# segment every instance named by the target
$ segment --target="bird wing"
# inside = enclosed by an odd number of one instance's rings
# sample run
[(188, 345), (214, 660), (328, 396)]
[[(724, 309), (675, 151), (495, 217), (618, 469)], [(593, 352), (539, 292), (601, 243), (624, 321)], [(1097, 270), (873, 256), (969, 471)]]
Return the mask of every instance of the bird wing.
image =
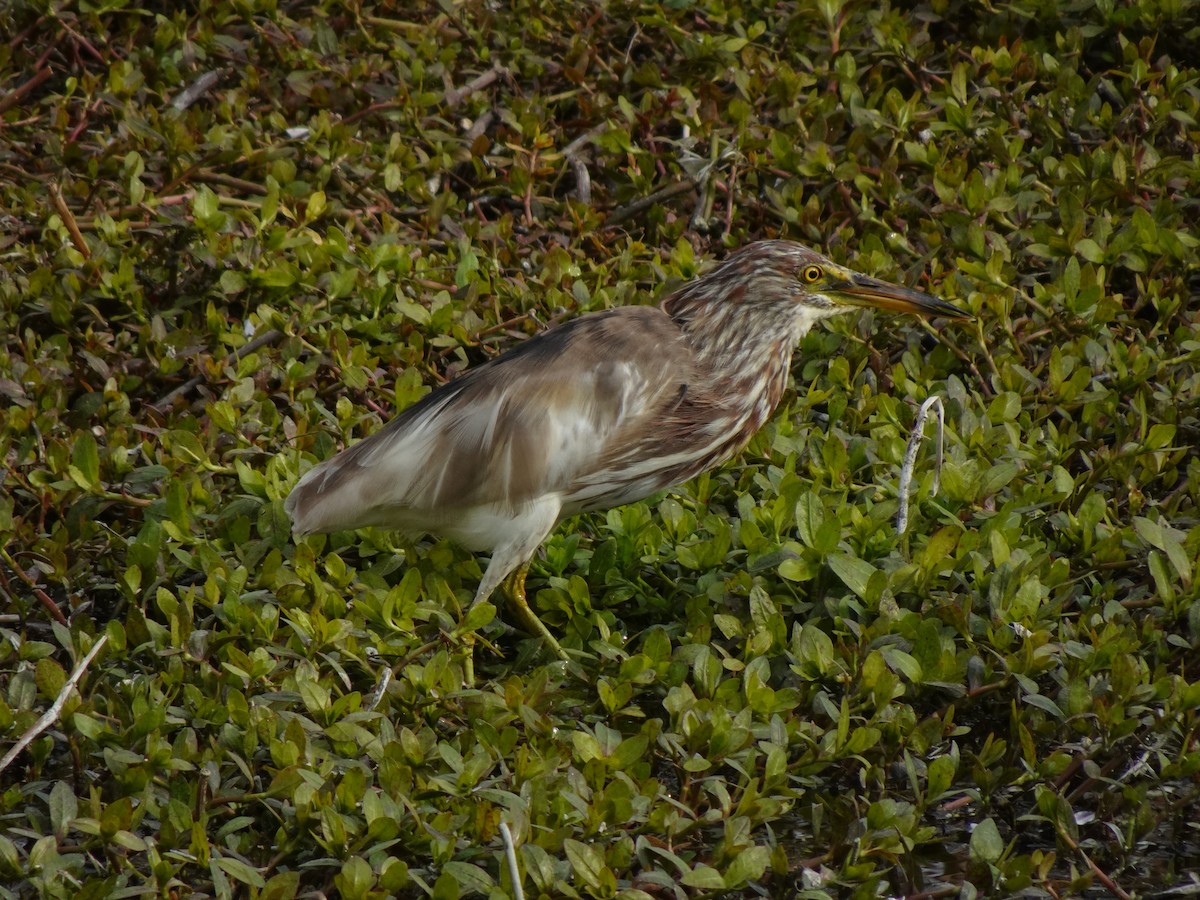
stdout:
[(371, 436), (310, 470), (288, 498), (287, 507), (298, 533), (323, 532), (377, 525), (414, 533), (444, 534), (471, 545), (463, 517), (473, 509), (514, 510), (550, 495), (561, 495), (565, 514), (599, 506), (606, 472), (621, 467), (631, 451), (646, 444), (647, 431), (669, 418), (687, 392), (691, 356), (677, 325), (658, 308), (625, 307), (582, 317), (531, 338), (513, 350), (432, 392)]

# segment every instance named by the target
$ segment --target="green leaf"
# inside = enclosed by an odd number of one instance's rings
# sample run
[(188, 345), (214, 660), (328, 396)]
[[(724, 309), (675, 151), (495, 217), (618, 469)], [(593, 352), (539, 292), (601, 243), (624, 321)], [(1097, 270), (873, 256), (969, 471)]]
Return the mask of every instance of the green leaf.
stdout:
[(716, 869), (701, 863), (683, 875), (681, 881), (684, 886), (707, 890), (720, 890), (725, 888), (726, 884), (725, 880)]
[(80, 487), (86, 490), (95, 489), (99, 484), (99, 457), (97, 443), (90, 431), (84, 430), (79, 433), (72, 448), (72, 463), (69, 469), (70, 478)]
[(832, 640), (823, 629), (815, 625), (801, 625), (792, 643), (792, 650), (799, 664), (802, 674), (809, 677), (821, 677), (833, 669), (835, 656)]
[(209, 463), (209, 455), (195, 434), (189, 431), (181, 429), (169, 431), (165, 438), (165, 443), (173, 453), (192, 463), (203, 465)]
[(246, 279), (242, 273), (232, 269), (228, 269), (221, 273), (219, 280), (219, 284), (223, 293), (230, 295), (235, 295), (244, 291), (247, 285)]
[(312, 222), (319, 218), (325, 211), (327, 204), (327, 199), (324, 191), (318, 190), (313, 192), (309, 195), (307, 204), (305, 210), (304, 221), (308, 223)]
[(482, 896), (487, 896), (495, 885), (488, 873), (479, 867), (465, 862), (451, 860), (445, 864), (444, 871), (453, 876), (459, 887), (464, 894), (476, 894)]
[(412, 880), (407, 863), (394, 857), (390, 857), (381, 864), (379, 879), (379, 886), (384, 890), (394, 894), (404, 888), (408, 887)]
[(494, 620), (496, 613), (496, 607), (489, 602), (485, 601), (472, 606), (460, 625), (454, 629), (455, 637), (476, 632)]
[(770, 861), (770, 850), (766, 847), (756, 845), (739, 852), (732, 861), (725, 873), (724, 880), (725, 889), (738, 889), (746, 886), (749, 882), (758, 880), (763, 876)]
[(802, 582), (812, 580), (820, 572), (820, 566), (816, 562), (803, 558), (790, 558), (782, 561), (778, 567), (778, 572), (781, 577), (794, 582)]
[(323, 684), (311, 679), (306, 678), (299, 681), (297, 685), (301, 698), (309, 712), (315, 714), (327, 711), (330, 707), (331, 702), (329, 689)]
[(438, 877), (430, 894), (431, 900), (458, 900), (463, 896), (457, 881), (451, 872), (443, 870)]
[(1176, 593), (1172, 578), (1162, 555), (1155, 550), (1151, 550), (1147, 557), (1147, 565), (1155, 584), (1156, 592), (1160, 598), (1169, 603), (1175, 599)]
[(1068, 301), (1073, 301), (1078, 294), (1080, 286), (1080, 267), (1077, 259), (1073, 256), (1067, 261), (1063, 274), (1063, 287), (1065, 296)]
[(1092, 263), (1101, 263), (1104, 259), (1104, 254), (1099, 245), (1092, 238), (1081, 238), (1075, 245), (1076, 252), (1086, 260)]
[(580, 731), (572, 732), (572, 741), (575, 758), (582, 763), (586, 763), (594, 759), (604, 758), (603, 750), (597, 738), (588, 732)]
[(479, 259), (472, 249), (470, 244), (464, 241), (460, 246), (461, 254), (455, 272), (455, 286), (459, 288), (466, 287), (473, 278), (474, 273), (479, 269)]
[(1057, 704), (1051, 699), (1043, 695), (1034, 693), (1028, 693), (1024, 695), (1023, 700), (1030, 705), (1034, 706), (1045, 711), (1058, 719), (1065, 718), (1064, 714)]
[(599, 892), (611, 881), (615, 888), (615, 877), (605, 864), (603, 855), (595, 846), (569, 839), (564, 842), (564, 851), (577, 877), (592, 890)]
[(85, 714), (76, 712), (72, 717), (71, 721), (77, 731), (82, 735), (92, 741), (98, 741), (111, 735), (112, 733), (103, 722)]
[(111, 839), (112, 843), (126, 850), (136, 853), (143, 853), (148, 849), (148, 845), (145, 840), (129, 831), (121, 829), (114, 833)]
[(1036, 802), (1039, 812), (1055, 825), (1056, 829), (1064, 832), (1074, 839), (1078, 840), (1078, 829), (1073, 810), (1068, 801), (1054, 790), (1043, 785), (1037, 785), (1035, 789)]
[(348, 900), (358, 900), (367, 896), (374, 883), (374, 874), (370, 864), (360, 856), (352, 856), (344, 862), (340, 871), (334, 878), (334, 883), (342, 897)]
[(699, 754), (694, 754), (684, 762), (682, 767), (686, 772), (693, 773), (698, 773), (705, 772), (713, 768), (713, 764), (711, 761)]
[(649, 745), (649, 737), (645, 734), (637, 734), (622, 741), (617, 748), (608, 758), (608, 763), (612, 768), (622, 771), (628, 770), (638, 762), (644, 759)]
[(718, 613), (713, 616), (713, 623), (721, 632), (726, 639), (729, 639), (742, 636), (745, 632), (743, 621), (736, 616)]
[(882, 736), (880, 730), (871, 726), (862, 726), (853, 729), (850, 733), (844, 747), (846, 753), (851, 754), (861, 753), (875, 746)]
[(824, 508), (819, 495), (814, 491), (808, 491), (797, 501), (795, 513), (796, 518), (797, 534), (802, 542), (807, 546), (813, 549), (817, 549), (817, 535), (820, 528), (824, 523)]
[(65, 782), (57, 781), (51, 789), (49, 796), (49, 807), (51, 826), (55, 835), (61, 838), (65, 835), (71, 822), (78, 814), (77, 800), (71, 787)]
[(1164, 552), (1176, 573), (1186, 586), (1190, 584), (1192, 577), (1192, 568), (1190, 559), (1183, 545), (1185, 534), (1173, 528), (1138, 515), (1133, 521), (1135, 529), (1139, 536), (1150, 545)]
[(952, 554), (958, 545), (960, 532), (956, 529), (946, 527), (940, 529), (932, 534), (920, 555), (920, 563), (925, 570), (938, 571), (944, 568), (949, 568), (953, 561)]
[(296, 871), (287, 871), (276, 874), (268, 880), (262, 892), (259, 896), (259, 900), (292, 900), (296, 897), (300, 884), (300, 873)]
[(238, 475), (239, 484), (244, 491), (262, 499), (267, 499), (266, 480), (262, 472), (252, 468), (239, 458), (234, 463), (235, 469)]
[(923, 673), (919, 662), (909, 654), (893, 646), (886, 646), (881, 649), (881, 653), (890, 668), (897, 673), (902, 675), (913, 684), (920, 684), (923, 680)]
[(532, 843), (522, 843), (518, 849), (525, 872), (535, 885), (544, 890), (548, 889), (558, 876), (557, 869), (557, 857), (552, 857), (544, 848)]
[(22, 870), (21, 859), (16, 847), (6, 836), (0, 834), (0, 875), (15, 879)]
[(969, 845), (970, 858), (974, 861), (989, 864), (996, 864), (1003, 855), (1005, 845), (995, 821), (989, 817), (976, 825), (971, 834)]
[(253, 279), (262, 286), (278, 288), (285, 288), (294, 285), (298, 279), (298, 271), (292, 264), (285, 262), (279, 262), (264, 270), (259, 270), (252, 273)]
[(1020, 467), (1016, 462), (1007, 461), (991, 467), (982, 477), (979, 488), (979, 493), (985, 497), (994, 495), (1011, 482), (1021, 471)]
[(265, 887), (266, 881), (258, 871), (239, 859), (223, 856), (216, 859), (216, 863), (224, 873), (239, 882), (259, 888)]
[(59, 695), (67, 681), (67, 675), (64, 669), (54, 660), (50, 658), (42, 658), (37, 661), (35, 668), (35, 680), (39, 690), (43, 696), (54, 698)]
[(844, 553), (832, 553), (826, 558), (830, 567), (846, 586), (861, 598), (865, 600), (869, 599), (868, 583), (877, 570), (871, 564), (859, 558), (850, 556)]
[(215, 193), (207, 186), (201, 185), (194, 192), (192, 202), (192, 212), (196, 219), (203, 224), (216, 220), (220, 213), (218, 199)]
[(950, 787), (957, 769), (956, 760), (950, 754), (938, 757), (928, 764), (925, 803), (933, 803), (945, 793)]

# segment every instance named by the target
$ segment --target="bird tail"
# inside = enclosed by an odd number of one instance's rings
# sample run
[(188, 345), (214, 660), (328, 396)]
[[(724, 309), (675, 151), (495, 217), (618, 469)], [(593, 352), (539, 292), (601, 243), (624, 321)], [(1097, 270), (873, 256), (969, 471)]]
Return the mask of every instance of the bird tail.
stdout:
[(300, 536), (317, 532), (314, 511), (317, 505), (316, 496), (319, 492), (319, 487), (313, 483), (312, 476), (318, 471), (319, 467), (311, 470), (302, 477), (285, 499), (284, 508), (292, 523), (293, 534)]
[(351, 477), (357, 468), (333, 464), (343, 462), (342, 457), (334, 457), (315, 466), (302, 476), (285, 500), (284, 507), (292, 522), (293, 532), (297, 536), (354, 529), (369, 523), (362, 519), (370, 501), (364, 496), (362, 480)]

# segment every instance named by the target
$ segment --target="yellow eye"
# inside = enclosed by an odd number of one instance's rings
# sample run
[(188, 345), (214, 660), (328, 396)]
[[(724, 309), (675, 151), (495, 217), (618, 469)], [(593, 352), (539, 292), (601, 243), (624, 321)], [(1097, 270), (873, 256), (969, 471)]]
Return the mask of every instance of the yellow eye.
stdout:
[(809, 284), (815, 283), (821, 279), (823, 273), (821, 268), (816, 265), (807, 265), (802, 271), (802, 277), (805, 282)]

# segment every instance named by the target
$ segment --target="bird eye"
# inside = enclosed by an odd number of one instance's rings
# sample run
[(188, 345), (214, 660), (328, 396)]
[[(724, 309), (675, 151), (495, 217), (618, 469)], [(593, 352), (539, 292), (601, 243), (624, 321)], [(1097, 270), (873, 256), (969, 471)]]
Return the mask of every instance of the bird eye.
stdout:
[(816, 265), (808, 265), (802, 271), (802, 278), (807, 283), (812, 284), (820, 280), (822, 273), (822, 269)]

